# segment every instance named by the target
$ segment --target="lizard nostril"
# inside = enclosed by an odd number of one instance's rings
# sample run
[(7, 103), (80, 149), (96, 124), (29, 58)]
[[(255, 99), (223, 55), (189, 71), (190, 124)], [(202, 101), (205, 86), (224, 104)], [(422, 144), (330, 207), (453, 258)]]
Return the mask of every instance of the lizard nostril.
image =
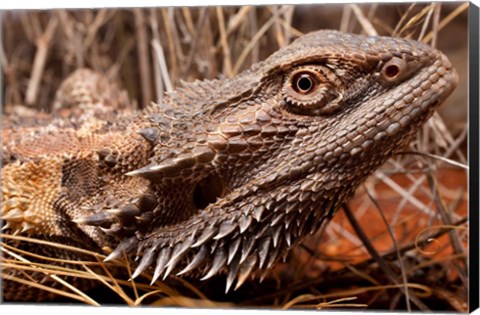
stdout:
[(385, 71), (385, 75), (390, 78), (392, 78), (396, 76), (399, 72), (400, 70), (398, 66), (396, 65), (390, 65), (386, 67)]
[(404, 79), (409, 73), (407, 64), (402, 58), (394, 57), (384, 64), (381, 73), (384, 81), (391, 83)]
[(224, 184), (222, 180), (218, 175), (214, 174), (207, 177), (198, 182), (194, 190), (193, 195), (193, 201), (197, 209), (205, 209), (209, 205), (217, 201), (216, 200), (224, 195)]

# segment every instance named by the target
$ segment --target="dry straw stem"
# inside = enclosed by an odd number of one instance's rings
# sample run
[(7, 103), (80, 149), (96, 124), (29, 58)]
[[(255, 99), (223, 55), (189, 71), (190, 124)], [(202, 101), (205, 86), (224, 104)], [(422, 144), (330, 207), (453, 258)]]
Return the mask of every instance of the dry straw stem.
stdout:
[[(380, 255), (376, 250), (363, 230), (356, 219), (351, 209), (347, 204), (343, 204), (342, 207), (344, 211), (347, 216), (348, 220), (370, 254), (385, 273), (392, 283), (399, 284), (394, 271), (390, 268), (388, 264), (382, 259)], [(410, 295), (407, 287), (407, 283), (403, 283), (404, 287), (399, 287), (405, 295), (407, 299), (407, 309), (411, 311), (410, 305), (408, 301), (412, 301), (418, 308), (424, 311), (429, 311), (429, 308), (423, 303), (414, 295)], [(406, 278), (402, 272), (403, 279), (405, 282)]]
[(163, 54), (163, 49), (160, 43), (158, 28), (158, 21), (154, 10), (150, 8), (150, 25), (152, 32), (152, 38), (150, 43), (153, 49), (152, 53), (154, 68), (154, 81), (157, 103), (162, 99), (164, 91), (164, 86), (161, 74), (160, 63), (165, 61), (164, 52)]
[(233, 69), (233, 74), (238, 74), (244, 62), (248, 55), (259, 40), (278, 19), (280, 15), (286, 12), (290, 8), (287, 6), (283, 6), (280, 10), (277, 15), (272, 16), (258, 31), (252, 38), (243, 50), (241, 54), (238, 58)]
[[(37, 271), (44, 272), (46, 276), (47, 276), (60, 283), (78, 295), (76, 296), (73, 294), (69, 294), (69, 297), (74, 297), (80, 301), (84, 302), (91, 305), (99, 306), (99, 304), (84, 293), (83, 292), (59, 277), (55, 274), (49, 274), (48, 269), (44, 269), (38, 264), (33, 264), (25, 258), (7, 250), (3, 245), (0, 249), (3, 252), (19, 260), (19, 261), (33, 265), (34, 267), (32, 271)], [(24, 280), (10, 275), (6, 275), (2, 273), (2, 278), (7, 279), (13, 280), (24, 284)], [(56, 290), (34, 282), (28, 281), (33, 286), (37, 286), (42, 289), (49, 291), (52, 290)], [(4, 264), (2, 261), (2, 266), (11, 268), (13, 266), (8, 266), (8, 262)], [(58, 293), (57, 291), (52, 293)]]
[(316, 305), (315, 306), (316, 309), (330, 308), (334, 308), (339, 307), (339, 308), (354, 307), (365, 308), (369, 305), (365, 304), (345, 303), (338, 303), (340, 302), (356, 300), (358, 298), (354, 297), (344, 297), (346, 298), (341, 298), (334, 300), (326, 302), (323, 302)]
[[(402, 280), (405, 286), (403, 291), (405, 295), (407, 310), (411, 312), (410, 299), (410, 294), (407, 286), (406, 285), (407, 281), (407, 277), (403, 260), (401, 256), (396, 237), (391, 227), (388, 223), (383, 211), (378, 203), (369, 192), (367, 188), (366, 192), (369, 198), (372, 202), (380, 215), (385, 225), (392, 240), (397, 254), (397, 258), (400, 264), (400, 268), (401, 272)], [(376, 255), (378, 256), (373, 256), (374, 259), (377, 258), (383, 261), (380, 255)]]
[[(394, 284), (392, 285), (370, 286), (360, 288), (356, 288), (334, 293), (329, 294), (317, 295), (310, 294), (300, 295), (296, 297), (284, 305), (283, 304), (282, 309), (289, 309), (297, 304), (307, 302), (319, 300), (340, 297), (344, 297), (353, 298), (357, 295), (372, 291), (383, 291), (388, 289), (397, 288), (403, 288), (405, 284)], [(417, 295), (419, 296), (426, 297), (431, 295), (431, 289), (423, 285), (414, 283), (409, 283), (405, 285), (410, 289), (414, 289), (418, 290)]]
[(233, 77), (232, 63), (229, 45), (227, 41), (227, 36), (226, 32), (225, 25), (223, 10), (221, 7), (216, 7), (216, 11), (220, 33), (220, 39), (223, 51), (224, 58), (224, 63), (223, 65), (225, 74), (229, 77)]
[[(1, 259), (1, 264), (2, 268), (15, 269), (24, 273), (27, 279), (23, 279), (8, 274), (2, 273), (2, 278), (24, 284), (62, 296), (76, 300), (87, 304), (99, 306), (100, 304), (91, 297), (86, 294), (69, 283), (61, 277), (72, 277), (99, 281), (116, 294), (128, 305), (134, 306), (139, 305), (148, 297), (154, 295), (180, 296), (177, 291), (162, 283), (155, 283), (155, 285), (148, 285), (127, 280), (115, 278), (109, 270), (114, 266), (123, 268), (127, 270), (131, 277), (131, 269), (127, 260), (120, 262), (105, 263), (101, 260), (106, 257), (97, 253), (58, 243), (45, 241), (26, 237), (7, 235), (9, 234), (0, 234), (0, 238), (24, 242), (29, 242), (57, 248), (94, 256), (97, 261), (76, 261), (61, 259), (57, 259), (45, 256), (25, 252), (7, 244), (2, 242), (0, 248), (4, 254)], [(60, 283), (67, 289), (72, 292), (52, 288), (37, 282), (30, 277), (28, 272), (40, 272), (44, 272), (47, 276)], [(203, 300), (208, 298), (185, 280), (180, 280), (181, 285)], [(61, 265), (49, 263), (48, 262), (58, 262), (66, 265), (80, 265), (85, 271), (78, 269), (74, 269)], [(134, 297), (132, 298), (123, 290), (122, 286), (134, 289)], [(24, 257), (29, 256), (46, 261), (47, 263), (31, 262)], [(101, 267), (106, 275), (101, 275), (98, 271), (94, 271), (87, 266)], [(145, 294), (139, 295), (137, 290), (142, 290)], [(7, 259), (5, 255), (12, 257), (14, 259)], [(180, 306), (186, 305), (176, 304)]]
[(365, 16), (360, 8), (357, 4), (350, 4), (350, 6), (357, 19), (361, 25), (364, 31), (370, 36), (377, 36), (378, 34), (377, 32), (370, 21)]
[[(451, 225), (453, 220), (452, 219), (450, 211), (447, 211), (444, 200), (443, 201), (439, 191), (437, 182), (435, 178), (429, 173), (427, 176), (429, 186), (433, 192), (433, 198), (435, 202), (438, 212), (439, 212), (443, 222), (448, 225)], [(458, 235), (454, 229), (449, 233), (450, 240), (455, 254), (460, 254), (465, 255), (465, 250), (460, 240)], [(457, 268), (460, 274), (463, 275), (463, 278), (466, 279), (467, 275), (462, 273), (466, 268), (468, 263), (467, 259), (464, 259), (462, 268)]]
[(112, 11), (108, 11), (105, 9), (100, 9), (96, 15), (94, 19), (92, 24), (88, 27), (87, 33), (85, 37), (85, 39), (82, 45), (83, 51), (87, 51), (92, 45), (95, 41), (95, 37), (96, 37), (101, 26), (102, 26), (107, 23), (112, 16), (113, 16)]
[[(393, 36), (406, 37), (404, 33), (407, 31), (411, 31), (411, 30), (415, 31), (417, 27), (433, 8), (433, 4), (430, 5), (425, 7), (417, 14), (412, 17), (408, 20), (406, 22), (404, 26), (399, 29), (400, 23), (399, 23), (392, 34)], [(408, 14), (411, 11), (407, 11)], [(404, 22), (402, 19), (400, 22)]]
[(438, 26), (423, 38), (423, 42), (428, 43), (435, 35), (436, 34), (451, 22), (462, 13), (468, 9), (469, 3), (470, 2), (464, 2), (463, 4), (458, 7), (454, 10), (447, 16), (441, 21), (439, 22)]
[[(169, 70), (169, 78), (177, 79), (182, 71), (181, 66), (184, 62), (186, 57), (184, 56), (182, 47), (181, 47), (179, 35), (176, 29), (176, 24), (174, 20), (174, 13), (173, 8), (161, 8), (161, 19), (164, 24), (164, 29), (167, 36), (168, 49), (169, 53), (171, 66)], [(171, 91), (174, 89), (170, 87), (166, 91)], [(167, 76), (163, 75), (165, 81)], [(184, 15), (187, 12), (183, 11)], [(187, 7), (186, 10), (190, 10)], [(159, 42), (161, 42), (159, 38), (158, 36)]]
[(47, 53), (51, 43), (58, 21), (56, 17), (52, 17), (49, 22), (44, 33), (36, 39), (37, 50), (33, 64), (31, 76), (28, 87), (26, 92), (26, 96), (25, 103), (31, 105), (36, 102), (38, 90), (40, 85), (42, 75), (43, 75), (46, 62), (47, 58)]
[(152, 96), (151, 87), (150, 76), (151, 78), (150, 69), (149, 54), (148, 49), (147, 36), (146, 31), (147, 33), (146, 23), (144, 18), (144, 14), (143, 10), (138, 8), (133, 10), (135, 19), (135, 23), (137, 42), (137, 48), (138, 60), (141, 82), (140, 84), (142, 93), (142, 104), (148, 104), (153, 100)]
[(201, 7), (199, 15), (200, 17), (197, 22), (195, 29), (196, 30), (193, 36), (193, 42), (190, 48), (185, 68), (182, 69), (182, 76), (185, 77), (189, 71), (191, 66), (192, 65), (195, 53), (198, 47), (199, 41), (202, 36), (201, 36), (203, 29), (204, 26), (207, 19), (207, 8), (203, 7)]

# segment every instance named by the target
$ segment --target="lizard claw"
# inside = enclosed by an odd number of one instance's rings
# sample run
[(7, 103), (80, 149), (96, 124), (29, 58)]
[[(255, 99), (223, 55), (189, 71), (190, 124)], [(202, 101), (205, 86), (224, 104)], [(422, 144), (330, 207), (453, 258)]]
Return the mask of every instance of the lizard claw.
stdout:
[(111, 213), (102, 211), (89, 216), (82, 217), (75, 219), (71, 220), (74, 222), (78, 224), (105, 227), (109, 226), (114, 222), (112, 221), (114, 217)]
[(103, 209), (91, 215), (74, 219), (72, 221), (78, 224), (100, 227), (104, 233), (121, 238), (127, 235), (131, 235), (140, 228), (151, 222), (151, 218), (153, 217), (153, 211), (158, 203), (154, 194), (146, 193), (134, 199), (120, 207), (108, 209)]

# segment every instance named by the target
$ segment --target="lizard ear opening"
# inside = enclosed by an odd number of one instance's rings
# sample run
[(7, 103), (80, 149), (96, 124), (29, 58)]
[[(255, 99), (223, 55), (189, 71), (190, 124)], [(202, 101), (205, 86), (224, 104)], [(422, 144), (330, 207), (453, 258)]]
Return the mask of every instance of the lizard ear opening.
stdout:
[(222, 180), (217, 174), (213, 174), (201, 180), (196, 186), (193, 193), (193, 201), (196, 207), (201, 210), (205, 209), (209, 205), (216, 202), (218, 198), (223, 197), (225, 190), (225, 186)]

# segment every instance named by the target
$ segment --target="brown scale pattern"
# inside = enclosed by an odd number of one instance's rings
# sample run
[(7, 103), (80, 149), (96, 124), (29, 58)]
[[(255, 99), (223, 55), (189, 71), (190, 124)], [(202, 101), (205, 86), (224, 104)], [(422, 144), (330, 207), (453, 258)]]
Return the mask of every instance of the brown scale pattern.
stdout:
[[(106, 99), (88, 98), (88, 86), (75, 79), (64, 81), (74, 89), (63, 89), (57, 96), (77, 103), (96, 102), (96, 106), (82, 105), (80, 118), (65, 113), (64, 118), (37, 130), (32, 136), (7, 130), (1, 135), (6, 139), (7, 161), (12, 161), (2, 169), (2, 187), (8, 190), (27, 184), (11, 175), (15, 170), (35, 162), (56, 164), (62, 175), (47, 185), (49, 193), (54, 190), (52, 211), (65, 224), (56, 226), (67, 243), (86, 239), (85, 248), (114, 248), (107, 260), (119, 259), (124, 251), (132, 258), (139, 257), (134, 277), (143, 272), (150, 272), (155, 280), (173, 273), (207, 279), (220, 272), (227, 273), (226, 290), (240, 286), (256, 270), (267, 271), (301, 239), (327, 222), (370, 174), (410, 140), (456, 86), (457, 76), (448, 59), (440, 52), (416, 41), (384, 37), (369, 37), (330, 31), (320, 31), (305, 35), (234, 78), (187, 83), (165, 97), (162, 103), (151, 105), (141, 112), (119, 114), (128, 102), (111, 100), (119, 92), (106, 92)], [(22, 218), (16, 216), (12, 191), (5, 191), (1, 214), (10, 227), (8, 231), (21, 233)], [(25, 287), (19, 286), (15, 292), (5, 291), (7, 299), (20, 299)], [(34, 235), (47, 239), (51, 231), (39, 228)], [(38, 212), (41, 217), (49, 211), (47, 206)], [(300, 77), (308, 78), (301, 85), (296, 79)], [(96, 73), (92, 82), (102, 81)]]

